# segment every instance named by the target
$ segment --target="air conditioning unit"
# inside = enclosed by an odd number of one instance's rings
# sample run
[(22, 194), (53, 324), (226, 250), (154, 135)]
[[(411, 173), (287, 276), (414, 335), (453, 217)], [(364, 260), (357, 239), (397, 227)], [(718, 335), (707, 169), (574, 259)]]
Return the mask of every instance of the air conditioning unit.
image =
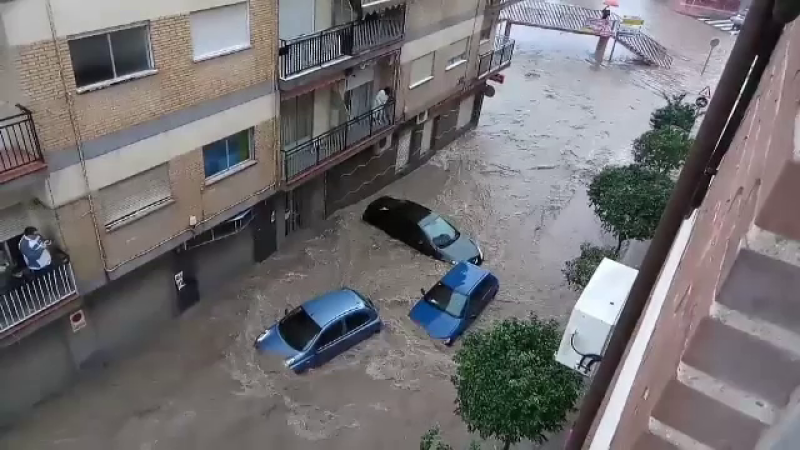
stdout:
[(379, 154), (390, 148), (393, 142), (393, 134), (389, 134), (381, 139), (379, 141), (375, 146), (375, 154)]
[(616, 324), (638, 271), (632, 268), (609, 259), (603, 259), (580, 296), (573, 310), (555, 357), (558, 362), (586, 376), (590, 375), (602, 358), (609, 338)]
[(428, 111), (429, 110), (426, 110), (416, 116), (416, 124), (421, 124), (425, 123), (428, 119), (429, 118)]

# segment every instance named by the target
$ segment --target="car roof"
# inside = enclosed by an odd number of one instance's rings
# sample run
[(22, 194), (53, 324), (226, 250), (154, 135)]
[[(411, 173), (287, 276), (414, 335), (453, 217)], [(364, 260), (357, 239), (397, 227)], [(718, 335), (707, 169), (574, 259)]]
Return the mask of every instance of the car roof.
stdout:
[(322, 327), (327, 325), (343, 314), (352, 310), (361, 308), (365, 305), (359, 294), (348, 288), (328, 292), (308, 301), (302, 305), (303, 309), (309, 314), (316, 323)]
[(469, 295), (476, 285), (486, 277), (489, 273), (488, 271), (470, 263), (466, 262), (459, 262), (441, 279), (441, 283), (462, 294)]
[(373, 204), (379, 204), (380, 206), (384, 206), (392, 210), (393, 213), (401, 215), (410, 220), (417, 223), (426, 217), (432, 214), (432, 211), (426, 207), (410, 200), (402, 199), (398, 199), (388, 196), (383, 196), (373, 202)]

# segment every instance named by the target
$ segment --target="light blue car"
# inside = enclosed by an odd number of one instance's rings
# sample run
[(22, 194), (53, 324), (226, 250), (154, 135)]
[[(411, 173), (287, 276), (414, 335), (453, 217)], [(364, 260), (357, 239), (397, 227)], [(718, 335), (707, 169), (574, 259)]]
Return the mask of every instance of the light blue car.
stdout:
[(327, 293), (311, 300), (287, 313), (282, 319), (262, 333), (255, 341), (254, 346), (259, 352), (274, 354), (285, 359), (284, 365), (298, 374), (312, 367), (318, 367), (381, 330), (382, 326), (377, 310), (371, 300), (352, 289), (345, 288)]

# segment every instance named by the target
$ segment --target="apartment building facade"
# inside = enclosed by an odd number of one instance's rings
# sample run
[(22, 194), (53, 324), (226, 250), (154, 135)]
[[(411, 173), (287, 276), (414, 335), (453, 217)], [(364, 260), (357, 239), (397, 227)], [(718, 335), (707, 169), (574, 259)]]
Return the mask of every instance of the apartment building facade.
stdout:
[[(336, 0), (145, 0), (137, 3), (84, 0), (14, 0), (0, 5), (0, 109), (0, 329), (0, 424), (10, 422), (43, 399), (70, 384), (86, 368), (106, 362), (160, 329), (229, 280), (273, 254), (292, 234), (365, 197), (418, 166), (432, 154), (477, 123), (488, 80), (510, 64), (514, 41), (493, 35), (501, 3), (490, 0), (352, 1)], [(26, 226), (34, 226), (50, 241), (53, 263), (43, 274), (27, 270), (17, 245)]]
[(800, 26), (796, 20), (786, 26), (732, 142), (700, 206), (684, 224), (672, 248), (612, 386), (608, 390), (603, 411), (597, 418), (588, 449), (659, 450), (663, 449), (790, 450), (800, 447), (800, 307), (796, 294), (800, 288), (800, 220), (796, 200), (800, 178), (800, 78)]

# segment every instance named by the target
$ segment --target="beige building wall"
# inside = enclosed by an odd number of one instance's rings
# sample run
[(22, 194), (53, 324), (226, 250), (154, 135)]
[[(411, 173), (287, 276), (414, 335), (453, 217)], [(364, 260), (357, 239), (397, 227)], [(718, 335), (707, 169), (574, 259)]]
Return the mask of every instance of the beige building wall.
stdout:
[[(17, 0), (0, 11), (5, 44), (0, 65), (4, 79), (15, 80), (0, 91), (0, 101), (19, 101), (33, 111), (35, 124), (51, 172), (45, 184), (34, 189), (36, 197), (57, 216), (54, 239), (70, 254), (77, 278), (92, 286), (105, 280), (105, 272), (131, 262), (175, 237), (191, 238), (190, 216), (201, 224), (224, 214), (228, 209), (275, 187), (278, 177), (277, 144), (277, 96), (273, 93), (277, 52), (277, 0), (249, 0), (250, 47), (234, 53), (204, 60), (194, 61), (189, 12), (242, 2), (227, 0), (146, 0), (139, 2), (80, 0)], [(139, 23), (148, 23), (154, 73), (92, 90), (77, 89), (68, 44), (70, 38)], [(173, 201), (120, 226), (107, 229), (99, 192), (135, 175), (167, 163)], [(253, 126), (253, 161), (210, 183), (204, 179), (202, 146)], [(215, 113), (177, 127), (168, 125), (190, 107), (201, 107), (220, 98), (250, 92)], [(132, 127), (155, 123), (162, 133), (131, 140), (121, 147), (114, 143), (114, 136), (131, 133)], [(84, 157), (85, 165), (78, 163), (76, 147), (92, 144), (95, 153)]]
[[(277, 6), (275, 0), (251, 0), (250, 5), (250, 20), (251, 48), (238, 53), (195, 62), (193, 57), (189, 17), (186, 13), (171, 17), (154, 18), (148, 21), (155, 74), (88, 92), (79, 93), (76, 86), (66, 37), (58, 37), (55, 45), (52, 39), (23, 45), (16, 48), (18, 55), (16, 63), (25, 102), (33, 111), (43, 146), (50, 151), (76, 145), (67, 106), (67, 99), (74, 106), (74, 117), (80, 140), (85, 141), (109, 134), (181, 109), (237, 91), (261, 82), (274, 80), (275, 61), (277, 53)], [(90, 32), (103, 31), (101, 28), (83, 31)]]

